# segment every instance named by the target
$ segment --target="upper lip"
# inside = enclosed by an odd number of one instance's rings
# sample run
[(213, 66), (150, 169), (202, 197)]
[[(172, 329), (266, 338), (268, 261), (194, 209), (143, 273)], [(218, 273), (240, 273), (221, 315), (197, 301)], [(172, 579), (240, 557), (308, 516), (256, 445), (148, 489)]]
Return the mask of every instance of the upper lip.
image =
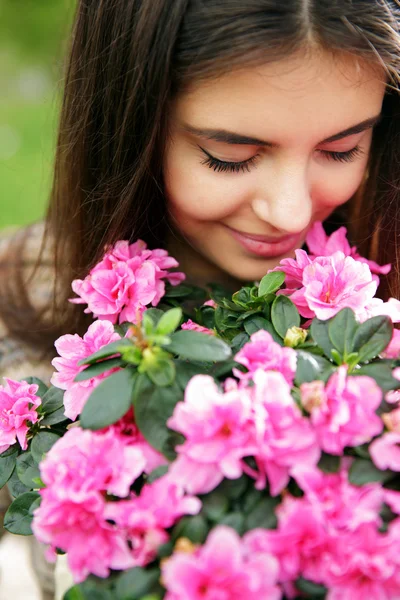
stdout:
[(277, 237), (263, 235), (244, 232), (235, 229), (231, 227), (228, 228), (243, 236), (253, 240), (268, 243), (280, 243), (285, 241), (289, 239), (297, 237), (298, 234), (289, 234), (285, 236)]

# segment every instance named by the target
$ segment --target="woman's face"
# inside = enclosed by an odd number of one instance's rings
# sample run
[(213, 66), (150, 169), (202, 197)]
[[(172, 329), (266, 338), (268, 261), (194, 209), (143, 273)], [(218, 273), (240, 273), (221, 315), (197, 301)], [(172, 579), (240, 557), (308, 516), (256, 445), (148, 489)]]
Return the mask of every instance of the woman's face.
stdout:
[(205, 281), (228, 276), (237, 280), (257, 280), (303, 244), (307, 231), (315, 221), (326, 219), (335, 208), (349, 200), (363, 181), (371, 145), (373, 127), (380, 115), (385, 91), (384, 76), (372, 65), (365, 65), (350, 58), (335, 58), (323, 52), (306, 58), (298, 56), (278, 63), (231, 72), (217, 79), (194, 86), (176, 99), (170, 118), (170, 138), (165, 152), (164, 177), (170, 223), (175, 233), (172, 237), (170, 247), (190, 277)]

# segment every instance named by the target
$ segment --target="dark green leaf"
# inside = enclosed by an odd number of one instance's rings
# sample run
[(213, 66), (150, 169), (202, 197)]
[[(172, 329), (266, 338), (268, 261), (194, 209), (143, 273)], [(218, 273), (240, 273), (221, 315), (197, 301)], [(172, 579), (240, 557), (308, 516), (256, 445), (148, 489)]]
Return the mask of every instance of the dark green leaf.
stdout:
[(245, 522), (245, 530), (248, 531), (259, 527), (267, 529), (272, 529), (277, 527), (277, 519), (275, 514), (275, 510), (279, 503), (279, 499), (275, 498), (267, 498), (263, 497), (256, 505), (249, 514), (246, 515)]
[(158, 386), (163, 387), (171, 385), (174, 381), (176, 372), (174, 363), (170, 360), (165, 359), (161, 359), (156, 362), (152, 367), (145, 370), (147, 374), (154, 384)]
[(243, 332), (240, 332), (232, 341), (232, 350), (235, 355), (248, 341), (249, 341), (250, 337), (247, 333)]
[(31, 452), (24, 452), (23, 454), (19, 455), (16, 461), (16, 471), (20, 481), (30, 489), (34, 489), (36, 487), (33, 479), (40, 477), (40, 472), (38, 466), (34, 460)]
[(297, 364), (295, 380), (296, 385), (300, 385), (303, 383), (318, 380), (326, 381), (335, 369), (335, 367), (327, 360), (324, 357), (299, 350), (297, 350)]
[(335, 473), (339, 471), (340, 465), (340, 457), (327, 454), (323, 451), (317, 466), (321, 470), (326, 473)]
[(144, 595), (150, 593), (154, 585), (158, 583), (160, 576), (160, 572), (158, 568), (149, 569), (145, 569), (138, 567), (125, 572), (118, 578), (115, 591), (116, 600), (138, 600), (142, 599)]
[(176, 369), (176, 381), (182, 390), (186, 390), (185, 389), (190, 379), (197, 374), (204, 374), (208, 372), (208, 368), (203, 364), (196, 364), (177, 359), (174, 361)]
[(248, 514), (252, 512), (256, 506), (262, 499), (264, 497), (264, 493), (261, 491), (256, 489), (253, 484), (248, 491), (243, 501), (243, 513)]
[(282, 345), (282, 340), (275, 330), (271, 322), (264, 318), (260, 316), (256, 315), (249, 318), (244, 322), (244, 328), (247, 334), (250, 335), (260, 330), (264, 330), (268, 332), (273, 338), (276, 342)]
[(234, 303), (246, 309), (249, 304), (251, 304), (252, 300), (249, 287), (243, 287), (238, 291), (233, 294), (232, 299)]
[(183, 399), (183, 391), (176, 382), (171, 386), (161, 388), (153, 384), (145, 375), (138, 376), (134, 394), (134, 405), (135, 417), (138, 428), (152, 447), (162, 452), (170, 433), (166, 423), (170, 416), (172, 416), (176, 403)]
[(121, 354), (120, 349), (127, 347), (132, 346), (132, 341), (124, 338), (124, 339), (114, 341), (100, 349), (100, 350), (91, 355), (78, 363), (79, 366), (93, 364), (99, 360), (103, 360), (117, 354)]
[(248, 480), (246, 476), (243, 476), (238, 479), (224, 479), (221, 483), (216, 489), (225, 496), (230, 499), (235, 500), (242, 497), (246, 490), (248, 485)]
[(64, 595), (63, 600), (115, 600), (115, 594), (111, 590), (107, 589), (99, 582), (94, 581), (89, 579), (80, 584), (73, 587)]
[(64, 415), (65, 409), (62, 405), (59, 409), (46, 416), (41, 420), (40, 424), (48, 426), (53, 425), (64, 423), (66, 423), (70, 420)]
[(60, 436), (50, 431), (41, 431), (36, 435), (35, 435), (32, 441), (30, 449), (34, 460), (38, 465), (43, 458), (52, 447), (60, 438)]
[(206, 539), (209, 531), (209, 527), (205, 518), (200, 514), (193, 517), (183, 517), (174, 528), (172, 535), (173, 540), (175, 541), (181, 537), (185, 537), (196, 544), (202, 544)]
[(353, 350), (353, 340), (358, 327), (354, 313), (351, 309), (346, 307), (339, 312), (333, 318), (328, 321), (328, 331), (330, 339), (333, 345), (342, 357), (349, 355)]
[(69, 589), (63, 596), (63, 600), (85, 600), (85, 598), (83, 594), (79, 585), (75, 585), (74, 587)]
[(285, 273), (278, 271), (269, 273), (263, 277), (259, 285), (258, 292), (258, 296), (261, 297), (275, 292), (283, 285), (285, 278)]
[(178, 285), (180, 286), (173, 287), (167, 286), (166, 292), (164, 298), (183, 298), (189, 296), (193, 293), (194, 287), (189, 286), (185, 285)]
[(359, 356), (359, 362), (364, 362), (373, 359), (385, 349), (391, 340), (393, 333), (393, 324), (390, 318), (386, 316), (375, 316), (361, 324), (360, 324), (354, 337), (353, 346), (354, 351), (358, 352)]
[(353, 375), (366, 375), (372, 377), (381, 388), (385, 392), (397, 389), (400, 387), (400, 381), (393, 377), (391, 368), (389, 362), (385, 362), (382, 360), (378, 361), (380, 362), (372, 363), (363, 366), (353, 373)]
[(97, 430), (102, 429), (116, 422), (126, 414), (131, 406), (133, 390), (136, 374), (131, 368), (125, 368), (109, 376), (96, 387), (89, 397), (83, 409), (80, 420), (81, 427), (85, 429)]
[(114, 358), (108, 359), (101, 361), (89, 366), (77, 375), (74, 380), (76, 382), (84, 381), (92, 378), (104, 373), (109, 370), (116, 367), (120, 367), (124, 364), (120, 357), (116, 357)]
[(4, 528), (11, 533), (26, 536), (32, 534), (31, 525), (33, 518), (33, 512), (38, 506), (41, 499), (40, 495), (36, 492), (27, 492), (18, 497), (9, 507), (5, 515), (4, 522)]
[(24, 485), (20, 480), (17, 473), (15, 468), (7, 484), (8, 491), (9, 491), (12, 498), (16, 498), (26, 492), (30, 492), (31, 488)]
[(152, 470), (154, 471), (152, 471), (147, 477), (147, 483), (152, 483), (158, 479), (164, 476), (168, 471), (168, 465), (162, 465)]
[(229, 508), (229, 502), (227, 497), (219, 490), (215, 490), (202, 498), (202, 513), (211, 521), (215, 522), (219, 522), (227, 512)]
[(65, 391), (53, 386), (48, 389), (42, 400), (41, 410), (46, 416), (64, 407), (63, 400)]
[(38, 390), (35, 394), (41, 398), (44, 396), (48, 389), (48, 386), (40, 379), (36, 377), (28, 377), (23, 379), (23, 381), (25, 381), (30, 384), (34, 384), (39, 386)]
[(300, 325), (300, 316), (297, 309), (291, 300), (287, 296), (280, 295), (275, 298), (271, 308), (271, 318), (273, 326), (282, 339), (284, 338), (288, 329), (294, 326), (299, 327)]
[(245, 516), (240, 512), (233, 512), (226, 515), (220, 520), (219, 524), (227, 526), (233, 529), (241, 536), (245, 533)]
[(166, 350), (183, 358), (195, 361), (212, 362), (218, 362), (230, 358), (231, 354), (231, 349), (226, 343), (214, 336), (194, 331), (184, 330), (180, 330), (171, 335), (171, 343), (164, 347)]
[(209, 328), (210, 329), (214, 329), (215, 325), (215, 310), (213, 307), (209, 306), (202, 306), (198, 312), (199, 318), (200, 323), (205, 327)]
[(295, 582), (296, 587), (299, 591), (309, 595), (313, 599), (324, 598), (327, 592), (327, 590), (323, 585), (317, 584), (311, 581), (304, 578), (300, 577)]
[(350, 468), (349, 473), (349, 482), (355, 485), (360, 486), (372, 482), (377, 482), (384, 483), (393, 478), (394, 474), (391, 470), (380, 471), (370, 460), (360, 459), (355, 459)]
[(13, 451), (9, 456), (0, 455), (0, 490), (8, 482), (13, 473), (15, 467), (18, 454), (17, 452), (17, 448), (13, 446)]
[(313, 339), (316, 343), (324, 352), (326, 356), (330, 359), (332, 358), (331, 351), (333, 347), (334, 347), (329, 335), (329, 321), (325, 321), (314, 318), (312, 321), (310, 328), (310, 332)]

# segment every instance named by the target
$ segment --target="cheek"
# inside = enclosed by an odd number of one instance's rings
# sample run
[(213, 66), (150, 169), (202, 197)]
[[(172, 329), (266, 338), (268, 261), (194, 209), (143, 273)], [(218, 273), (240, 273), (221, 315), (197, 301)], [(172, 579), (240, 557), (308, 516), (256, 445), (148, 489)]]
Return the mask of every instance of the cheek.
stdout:
[(335, 169), (325, 170), (314, 182), (312, 194), (314, 201), (314, 207), (318, 210), (325, 208), (332, 210), (348, 201), (355, 193), (364, 180), (366, 168), (367, 158), (357, 164), (347, 166), (337, 171)]
[(164, 184), (168, 207), (170, 214), (179, 219), (202, 221), (218, 221), (228, 216), (237, 210), (246, 200), (248, 194), (247, 185), (246, 187), (228, 173), (217, 173), (205, 165), (201, 164), (203, 159), (200, 152), (193, 149), (181, 149), (178, 144), (174, 144), (167, 150), (164, 166)]

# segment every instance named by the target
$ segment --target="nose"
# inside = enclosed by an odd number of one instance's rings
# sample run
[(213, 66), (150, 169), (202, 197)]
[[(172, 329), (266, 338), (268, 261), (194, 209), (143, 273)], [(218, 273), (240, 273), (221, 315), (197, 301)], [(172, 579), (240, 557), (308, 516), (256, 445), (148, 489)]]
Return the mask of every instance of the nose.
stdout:
[(288, 169), (283, 168), (271, 178), (263, 186), (263, 191), (258, 193), (252, 202), (252, 208), (257, 217), (266, 222), (271, 226), (280, 231), (290, 234), (298, 233), (307, 228), (312, 218), (312, 202), (309, 183), (306, 171), (306, 169)]

